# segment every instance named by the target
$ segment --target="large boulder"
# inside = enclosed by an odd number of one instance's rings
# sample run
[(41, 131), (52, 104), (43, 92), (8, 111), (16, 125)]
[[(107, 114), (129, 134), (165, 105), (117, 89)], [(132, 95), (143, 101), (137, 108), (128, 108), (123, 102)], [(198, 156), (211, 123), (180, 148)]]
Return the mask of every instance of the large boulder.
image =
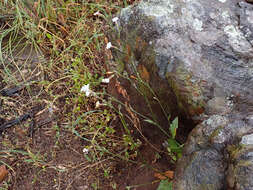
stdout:
[[(160, 98), (165, 111), (171, 112), (176, 107), (178, 113), (198, 124), (189, 136), (184, 149), (182, 158), (178, 161), (174, 185), (174, 190), (216, 190), (227, 189), (246, 190), (253, 189), (253, 44), (253, 5), (243, 0), (210, 0), (206, 1), (200, 0), (144, 0), (137, 4), (122, 10), (119, 15), (119, 20), (115, 27), (114, 45), (119, 48), (114, 52), (120, 71), (127, 71), (131, 75), (136, 75), (138, 71), (140, 77), (151, 86)], [(152, 102), (152, 94), (149, 94)]]

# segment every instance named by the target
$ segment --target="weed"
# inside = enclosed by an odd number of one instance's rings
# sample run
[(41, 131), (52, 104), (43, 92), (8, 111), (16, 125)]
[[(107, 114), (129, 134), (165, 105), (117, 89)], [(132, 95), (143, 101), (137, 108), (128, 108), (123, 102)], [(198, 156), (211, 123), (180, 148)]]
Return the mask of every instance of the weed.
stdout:
[(162, 180), (158, 188), (156, 189), (159, 190), (172, 190), (172, 183), (167, 180)]
[(174, 161), (178, 161), (176, 160), (182, 156), (182, 149), (184, 145), (179, 143), (175, 138), (176, 138), (176, 134), (178, 126), (178, 118), (175, 118), (170, 125), (170, 132), (171, 136), (172, 137), (168, 138), (167, 142), (165, 142), (167, 149), (169, 154), (173, 160)]
[[(166, 148), (169, 155), (175, 163), (180, 156), (181, 158), (183, 145), (179, 143), (176, 139), (177, 130), (178, 126), (178, 116), (171, 122), (171, 118), (166, 116), (171, 114), (167, 112), (162, 103), (161, 103), (157, 94), (150, 85), (148, 81), (149, 76), (148, 72), (142, 65), (142, 71), (138, 71), (137, 67), (138, 67), (134, 60), (131, 56), (131, 52), (130, 47), (119, 47), (115, 49), (117, 51), (121, 50), (120, 55), (124, 55), (129, 58), (128, 67), (132, 67), (130, 73), (132, 73), (132, 77), (128, 77), (130, 75), (124, 72), (118, 73), (119, 77), (123, 78), (129, 81), (135, 88), (136, 92), (140, 94), (143, 98), (149, 110), (151, 117), (148, 117), (139, 113), (137, 113), (144, 121), (155, 126), (167, 136), (167, 140), (163, 144)], [(167, 118), (167, 122), (169, 126), (169, 131), (162, 127), (157, 119), (157, 115), (153, 111), (152, 104), (154, 104), (153, 99), (159, 105), (163, 115)], [(114, 58), (119, 62), (118, 57)], [(134, 113), (138, 111), (132, 110)]]

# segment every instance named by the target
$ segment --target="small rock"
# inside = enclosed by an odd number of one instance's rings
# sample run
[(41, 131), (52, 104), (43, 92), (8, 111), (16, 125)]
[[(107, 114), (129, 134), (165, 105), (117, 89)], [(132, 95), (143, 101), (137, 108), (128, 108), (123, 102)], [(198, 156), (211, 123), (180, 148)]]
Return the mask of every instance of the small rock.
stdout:
[(253, 145), (253, 134), (249, 134), (251, 135), (246, 135), (242, 137), (241, 143), (245, 145)]

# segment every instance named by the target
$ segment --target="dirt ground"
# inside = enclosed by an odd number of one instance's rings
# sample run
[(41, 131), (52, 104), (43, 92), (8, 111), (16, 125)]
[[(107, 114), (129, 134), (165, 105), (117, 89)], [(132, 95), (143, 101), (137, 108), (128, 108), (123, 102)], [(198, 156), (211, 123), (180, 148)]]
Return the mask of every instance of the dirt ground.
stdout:
[[(145, 190), (155, 190), (159, 184), (159, 179), (155, 177), (155, 173), (159, 173), (173, 169), (173, 165), (169, 165), (168, 157), (164, 154), (160, 154), (160, 157), (157, 157), (157, 151), (153, 148), (151, 148), (149, 143), (143, 141), (143, 145), (140, 148), (136, 159), (136, 163), (132, 163), (121, 161), (117, 161), (113, 170), (112, 178), (108, 179), (104, 178), (103, 173), (98, 169), (99, 163), (89, 163), (82, 152), (85, 142), (81, 139), (69, 132), (68, 128), (68, 123), (64, 123), (64, 118), (61, 118), (60, 109), (52, 114), (46, 107), (47, 104), (37, 106), (37, 116), (35, 113), (35, 128), (32, 137), (29, 136), (29, 130), (33, 121), (29, 119), (21, 123), (4, 130), (0, 138), (0, 150), (1, 164), (7, 164), (9, 173), (7, 177), (1, 185), (0, 189), (26, 190), (30, 189), (47, 190), (66, 189), (73, 190), (96, 189), (96, 185), (91, 185), (96, 183), (101, 185), (98, 189), (112, 189), (109, 183), (113, 182), (117, 184), (117, 189), (122, 190), (128, 187), (133, 187), (130, 189)], [(151, 135), (149, 139), (158, 149), (162, 149), (161, 144), (164, 139), (158, 138), (158, 135)], [(1, 105), (1, 111), (2, 115), (7, 113), (7, 105)], [(18, 96), (25, 96), (25, 90), (22, 90)], [(152, 129), (151, 129), (147, 133), (152, 134)], [(22, 114), (28, 111), (22, 110)], [(9, 107), (9, 112), (13, 108)]]
[[(115, 165), (112, 179), (102, 179), (104, 178), (100, 170), (96, 170), (96, 163), (93, 165), (87, 161), (82, 152), (84, 142), (67, 131), (63, 130), (65, 126), (55, 119), (55, 120), (36, 129), (32, 138), (28, 137), (25, 125), (29, 123), (28, 121), (23, 124), (17, 125), (5, 131), (1, 138), (1, 150), (7, 149), (6, 146), (11, 147), (16, 147), (10, 152), (1, 153), (1, 161), (8, 165), (9, 174), (5, 181), (0, 187), (5, 189), (3, 184), (8, 183), (8, 189), (19, 190), (37, 189), (40, 190), (44, 189), (53, 190), (58, 189), (62, 190), (67, 189), (74, 190), (95, 189), (95, 187), (92, 188), (92, 183), (96, 182), (100, 179), (100, 189), (112, 189), (110, 182), (116, 182), (118, 190), (123, 190), (127, 187), (133, 187), (130, 189), (143, 190), (155, 190), (159, 184), (160, 180), (155, 177), (155, 173), (159, 173), (174, 169), (174, 165), (168, 165), (169, 161), (167, 156), (163, 153), (159, 159), (156, 154), (156, 150), (152, 149), (148, 143), (143, 143), (139, 151), (139, 155), (136, 159), (136, 163), (130, 163), (122, 161), (118, 161)], [(58, 137), (54, 128), (57, 125), (60, 129), (60, 134)], [(25, 155), (21, 153), (23, 151), (32, 152), (34, 155)]]
[[(48, 101), (46, 92), (37, 85), (36, 82), (28, 87), (26, 86), (11, 84), (6, 84), (2, 78), (1, 82), (1, 95), (0, 112), (1, 120), (0, 127), (7, 126), (8, 128), (1, 130), (0, 143), (0, 164), (7, 165), (8, 175), (0, 185), (0, 189), (17, 189), (21, 190), (36, 189), (87, 189), (92, 177), (88, 169), (89, 165), (82, 152), (83, 142), (67, 130), (67, 123), (64, 123), (64, 119), (60, 111), (59, 105), (55, 106), (50, 105)], [(36, 63), (40, 60), (34, 52), (28, 56), (33, 58), (31, 59), (26, 57), (29, 51), (24, 51), (22, 55), (18, 55), (15, 59), (17, 64), (21, 65), (22, 70), (19, 72), (12, 67), (15, 79), (25, 77), (27, 81), (38, 81), (43, 76)], [(23, 119), (17, 120), (15, 125), (15, 119), (19, 119), (23, 117)]]

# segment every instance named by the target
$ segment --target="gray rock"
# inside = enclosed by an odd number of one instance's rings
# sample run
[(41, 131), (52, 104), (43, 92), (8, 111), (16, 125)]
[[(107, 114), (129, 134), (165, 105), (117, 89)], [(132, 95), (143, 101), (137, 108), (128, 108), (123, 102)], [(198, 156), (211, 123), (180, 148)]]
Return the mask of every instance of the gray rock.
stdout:
[(245, 145), (253, 145), (253, 134), (249, 134), (251, 135), (246, 135), (242, 137), (241, 143)]
[(182, 158), (178, 161), (174, 186), (174, 190), (216, 190), (232, 188), (239, 190), (253, 190), (253, 147), (252, 143), (253, 125), (253, 24), (253, 5), (245, 1), (235, 0), (211, 0), (207, 1), (197, 0), (144, 0), (138, 4), (122, 10), (119, 16), (120, 20), (112, 39), (120, 38), (120, 51), (115, 51), (114, 54), (120, 66), (119, 71), (126, 70), (129, 74), (138, 76), (136, 72), (152, 87), (169, 114), (177, 106), (178, 113), (198, 124), (189, 136), (184, 149)]

